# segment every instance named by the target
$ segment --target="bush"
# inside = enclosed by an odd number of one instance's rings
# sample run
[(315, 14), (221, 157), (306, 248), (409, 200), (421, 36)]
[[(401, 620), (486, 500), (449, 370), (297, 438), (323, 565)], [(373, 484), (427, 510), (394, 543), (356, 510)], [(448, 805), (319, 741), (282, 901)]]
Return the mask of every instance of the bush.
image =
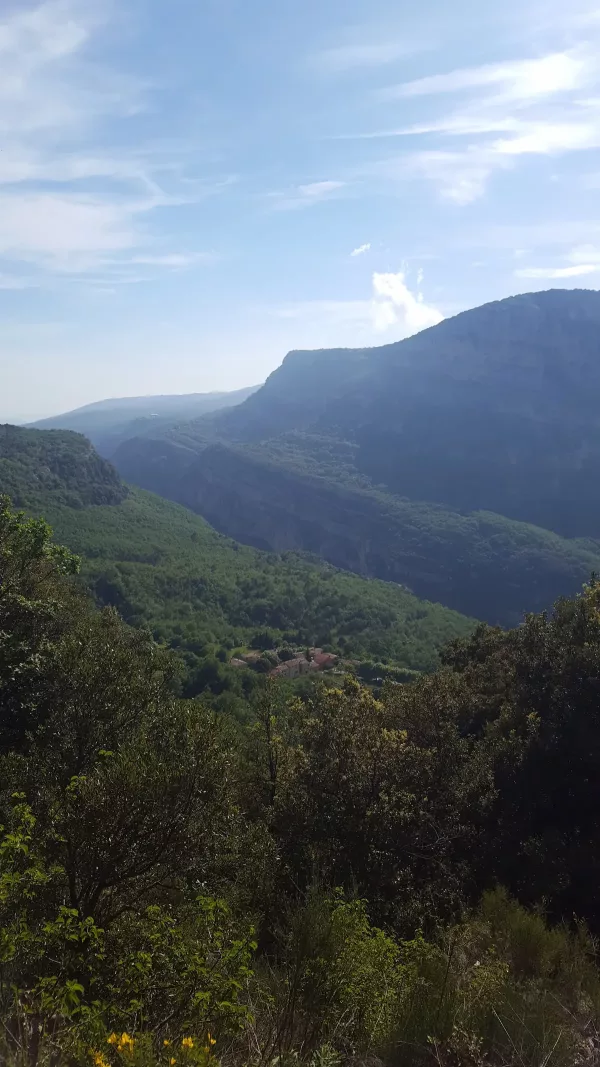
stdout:
[(251, 1007), (256, 1016), (256, 1031), (263, 1059), (285, 1056), (295, 1049), (302, 1057), (310, 1057), (324, 1044), (332, 1043), (347, 1054), (367, 1051), (387, 1034), (394, 1019), (402, 975), (399, 947), (384, 932), (370, 925), (364, 900), (346, 901), (341, 894), (331, 895), (312, 889), (303, 902), (290, 910), (285, 925), (279, 932), (277, 948), (271, 964), (258, 966)]

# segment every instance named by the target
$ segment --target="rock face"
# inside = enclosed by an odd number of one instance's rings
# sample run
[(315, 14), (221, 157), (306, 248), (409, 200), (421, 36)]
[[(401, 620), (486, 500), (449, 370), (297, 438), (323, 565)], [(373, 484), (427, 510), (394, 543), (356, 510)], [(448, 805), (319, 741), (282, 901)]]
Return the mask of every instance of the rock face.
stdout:
[(114, 457), (124, 478), (183, 503), (234, 538), (265, 549), (303, 549), (347, 569), (405, 584), (417, 593), (494, 622), (516, 622), (523, 611), (545, 608), (558, 594), (574, 592), (596, 566), (600, 545), (580, 538), (600, 538), (600, 498), (594, 490), (600, 476), (600, 294), (594, 291), (552, 291), (508, 299), (460, 315), (405, 341), (375, 349), (290, 353), (261, 389), (240, 406), (148, 438), (125, 442)]

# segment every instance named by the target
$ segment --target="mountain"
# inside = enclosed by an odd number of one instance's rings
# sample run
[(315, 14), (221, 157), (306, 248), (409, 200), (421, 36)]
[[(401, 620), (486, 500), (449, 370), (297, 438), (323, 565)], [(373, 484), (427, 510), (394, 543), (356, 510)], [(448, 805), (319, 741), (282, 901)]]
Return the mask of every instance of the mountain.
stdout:
[(32, 424), (34, 428), (72, 430), (89, 438), (102, 456), (109, 457), (123, 440), (179, 422), (192, 419), (208, 413), (234, 406), (246, 400), (259, 386), (254, 386), (235, 391), (207, 393), (134, 397), (110, 399), (93, 403), (58, 416), (38, 421)]
[(397, 585), (364, 579), (339, 571), (319, 560), (311, 561), (287, 552), (279, 556), (239, 545), (220, 535), (191, 511), (146, 492), (125, 487), (110, 464), (98, 456), (85, 438), (67, 431), (44, 431), (0, 426), (0, 491), (33, 514), (41, 514), (50, 522), (58, 540), (83, 557), (83, 578), (100, 603), (115, 605), (128, 622), (149, 627), (157, 637), (177, 647), (191, 670), (208, 657), (248, 645), (267, 630), (275, 643), (323, 644), (360, 658), (383, 659), (409, 669), (428, 670), (435, 666), (439, 649), (453, 638), (471, 631), (474, 622), (441, 606), (420, 601)]
[(509, 298), (459, 315), (406, 340), (374, 349), (291, 352), (262, 387), (238, 407), (123, 443), (113, 460), (125, 479), (192, 507), (225, 533), (262, 548), (307, 550), (358, 573), (402, 582), (418, 593), (493, 622), (515, 624), (524, 610), (543, 610), (560, 594), (572, 594), (600, 560), (600, 500), (593, 488), (600, 474), (600, 422), (597, 411), (600, 388), (600, 294), (595, 291), (552, 291)]

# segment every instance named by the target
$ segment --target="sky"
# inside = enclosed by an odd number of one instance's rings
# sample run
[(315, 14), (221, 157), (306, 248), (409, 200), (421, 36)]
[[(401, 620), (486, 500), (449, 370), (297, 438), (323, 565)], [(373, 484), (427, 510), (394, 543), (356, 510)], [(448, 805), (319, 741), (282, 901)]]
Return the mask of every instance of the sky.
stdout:
[(405, 337), (465, 308), (513, 294), (552, 287), (600, 287), (600, 4), (582, 0), (505, 0), (501, 3), (436, 0), (421, 5), (397, 0), (149, 0), (0, 0), (0, 421), (33, 420), (106, 397), (234, 389), (262, 381), (292, 348), (378, 345)]

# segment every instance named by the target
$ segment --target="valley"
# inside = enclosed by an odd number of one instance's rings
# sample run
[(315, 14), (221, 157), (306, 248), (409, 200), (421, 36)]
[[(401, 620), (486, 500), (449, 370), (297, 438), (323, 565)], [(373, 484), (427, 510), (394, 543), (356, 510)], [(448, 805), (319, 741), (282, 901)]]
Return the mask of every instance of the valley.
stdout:
[(543, 610), (560, 594), (572, 594), (599, 564), (600, 508), (592, 487), (600, 471), (600, 432), (592, 397), (597, 394), (600, 296), (592, 291), (553, 291), (508, 299), (458, 316), (404, 341), (378, 349), (290, 353), (261, 389), (238, 407), (127, 440), (116, 451), (112, 460), (125, 479), (192, 508), (223, 533), (262, 549), (308, 551), (357, 574), (401, 583), (418, 595), (495, 624), (516, 625), (527, 611)]

